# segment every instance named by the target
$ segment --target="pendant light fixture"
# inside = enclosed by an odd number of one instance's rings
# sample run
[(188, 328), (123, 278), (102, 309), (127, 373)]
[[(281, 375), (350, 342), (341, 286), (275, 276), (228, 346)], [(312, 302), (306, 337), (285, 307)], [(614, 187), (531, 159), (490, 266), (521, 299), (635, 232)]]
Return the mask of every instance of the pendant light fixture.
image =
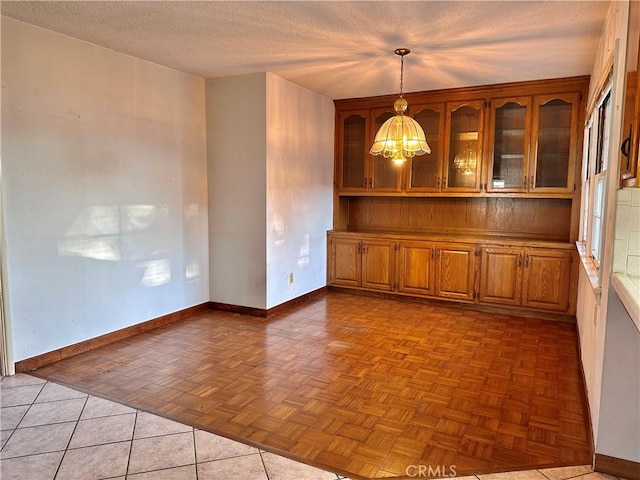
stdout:
[(383, 123), (375, 137), (374, 143), (370, 150), (371, 155), (381, 155), (392, 160), (398, 166), (402, 165), (407, 159), (417, 155), (430, 154), (431, 150), (426, 141), (425, 134), (419, 123), (410, 117), (404, 115), (409, 104), (403, 97), (403, 74), (404, 56), (411, 52), (406, 48), (397, 48), (394, 53), (401, 57), (400, 92), (399, 98), (394, 103), (394, 108), (396, 115)]

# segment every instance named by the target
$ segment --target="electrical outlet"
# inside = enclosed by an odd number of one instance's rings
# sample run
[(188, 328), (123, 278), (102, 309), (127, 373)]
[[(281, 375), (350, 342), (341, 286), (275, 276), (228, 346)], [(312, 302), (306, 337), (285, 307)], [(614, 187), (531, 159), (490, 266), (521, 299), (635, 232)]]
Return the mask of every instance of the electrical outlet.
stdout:
[(288, 276), (288, 281), (289, 285), (293, 285), (294, 281), (294, 276), (293, 272), (290, 272)]

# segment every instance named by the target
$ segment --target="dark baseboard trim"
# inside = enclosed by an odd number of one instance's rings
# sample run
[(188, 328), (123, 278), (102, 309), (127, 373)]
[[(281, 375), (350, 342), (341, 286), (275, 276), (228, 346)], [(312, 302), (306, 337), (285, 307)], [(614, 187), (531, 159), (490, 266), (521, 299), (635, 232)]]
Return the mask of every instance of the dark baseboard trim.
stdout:
[(622, 477), (629, 480), (640, 480), (640, 463), (596, 453), (595, 456), (595, 461), (594, 470), (600, 472)]
[(203, 303), (137, 324), (109, 333), (39, 355), (19, 361), (15, 363), (15, 369), (16, 373), (20, 373), (27, 372), (96, 348), (151, 330), (182, 320), (186, 318), (208, 310), (208, 303)]
[(307, 293), (271, 308), (267, 310), (267, 317), (280, 313), (285, 310), (293, 306), (307, 301), (319, 296), (326, 294), (328, 288), (325, 286)]
[(295, 298), (269, 309), (263, 309), (216, 302), (209, 302), (209, 309), (247, 315), (262, 318), (267, 318), (295, 305), (309, 300), (326, 293), (327, 287), (325, 286)]
[(220, 302), (212, 302), (208, 302), (208, 306), (210, 310), (214, 310), (227, 312), (234, 313), (251, 316), (263, 318), (267, 318), (267, 310), (253, 307), (242, 306), (231, 304), (224, 303)]

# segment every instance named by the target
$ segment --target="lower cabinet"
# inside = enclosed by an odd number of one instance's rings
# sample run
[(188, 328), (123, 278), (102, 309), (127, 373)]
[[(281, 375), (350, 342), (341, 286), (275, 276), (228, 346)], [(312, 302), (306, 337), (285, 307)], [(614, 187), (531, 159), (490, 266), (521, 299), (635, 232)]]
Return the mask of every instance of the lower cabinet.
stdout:
[(365, 238), (340, 237), (330, 238), (329, 284), (337, 286), (358, 287), (382, 291), (393, 291), (395, 284), (395, 256), (396, 242)]
[(471, 303), (565, 313), (572, 313), (570, 293), (571, 289), (573, 253), (571, 247), (553, 248), (542, 246), (502, 245), (458, 241), (414, 240), (407, 236), (344, 233), (329, 232), (328, 237), (328, 285)]
[(570, 250), (530, 247), (493, 246), (481, 246), (479, 303), (520, 306), (536, 309), (567, 312), (569, 308), (569, 297), (572, 255)]
[(475, 244), (425, 242), (421, 241), (384, 240), (373, 237), (342, 237), (338, 235), (332, 235), (329, 240), (330, 257), (329, 262), (329, 285), (355, 287), (371, 290), (402, 293), (418, 296), (428, 296), (465, 301), (473, 301), (475, 281)]

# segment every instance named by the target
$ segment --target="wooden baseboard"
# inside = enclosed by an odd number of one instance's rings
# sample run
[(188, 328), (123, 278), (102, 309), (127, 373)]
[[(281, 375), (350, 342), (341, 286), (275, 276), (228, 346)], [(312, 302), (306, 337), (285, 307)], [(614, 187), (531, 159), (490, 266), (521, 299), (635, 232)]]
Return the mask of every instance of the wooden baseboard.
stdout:
[(276, 306), (269, 309), (263, 309), (216, 302), (209, 302), (209, 308), (213, 310), (217, 310), (263, 318), (267, 318), (284, 310), (296, 304), (303, 302), (327, 292), (327, 287), (322, 287)]
[(55, 350), (23, 360), (19, 361), (15, 363), (15, 369), (16, 373), (27, 372), (81, 353), (83, 353), (138, 334), (164, 326), (208, 310), (208, 303), (204, 303), (199, 305), (194, 306), (134, 325), (106, 334)]
[(595, 458), (594, 471), (609, 474), (624, 478), (630, 480), (640, 480), (640, 463), (618, 458), (596, 453)]
[(293, 306), (307, 301), (318, 296), (324, 295), (327, 291), (327, 287), (325, 286), (290, 300), (267, 310), (267, 317), (280, 313), (288, 308)]

